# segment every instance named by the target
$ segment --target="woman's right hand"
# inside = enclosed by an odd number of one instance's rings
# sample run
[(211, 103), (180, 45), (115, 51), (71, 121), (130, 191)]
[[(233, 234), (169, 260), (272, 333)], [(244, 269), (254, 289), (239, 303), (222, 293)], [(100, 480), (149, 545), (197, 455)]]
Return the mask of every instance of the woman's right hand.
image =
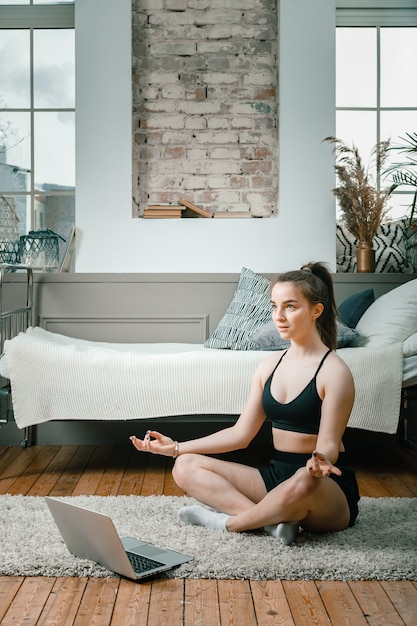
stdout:
[(159, 454), (165, 456), (173, 457), (175, 449), (175, 444), (174, 440), (161, 434), (156, 431), (152, 431), (148, 430), (143, 440), (139, 439), (135, 436), (131, 436), (130, 439), (137, 450), (143, 452), (149, 452), (153, 454)]

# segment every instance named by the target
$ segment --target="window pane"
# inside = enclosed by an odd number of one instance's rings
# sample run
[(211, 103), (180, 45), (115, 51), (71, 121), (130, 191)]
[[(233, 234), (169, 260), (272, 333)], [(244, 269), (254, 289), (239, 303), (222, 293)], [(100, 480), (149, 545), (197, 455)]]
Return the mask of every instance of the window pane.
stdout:
[(367, 111), (338, 111), (336, 115), (336, 136), (350, 146), (355, 145), (358, 149), (365, 166), (368, 164), (370, 153), (376, 142), (376, 113)]
[(381, 28), (381, 107), (417, 107), (417, 83), (415, 79), (417, 72), (417, 28)]
[[(75, 223), (75, 195), (60, 195), (49, 190), (45, 192), (36, 194), (35, 203), (36, 229), (42, 229), (49, 228), (68, 241), (72, 228)], [(60, 241), (59, 244), (65, 248), (65, 243)]]
[(0, 5), (28, 5), (30, 4), (30, 0), (0, 0)]
[(384, 139), (392, 138), (393, 142), (400, 136), (404, 137), (406, 132), (417, 132), (417, 110), (412, 111), (381, 111), (381, 137)]
[[(414, 132), (417, 127), (417, 111), (381, 111), (381, 134), (383, 138), (390, 138), (393, 145), (404, 144), (406, 139), (406, 132)], [(393, 208), (390, 215), (394, 218), (409, 214), (409, 209), (413, 199), (413, 188), (406, 186), (401, 186), (395, 194), (390, 199), (390, 204)], [(389, 153), (385, 168), (391, 163), (410, 163), (406, 154), (395, 151), (389, 151)], [(386, 185), (391, 182), (391, 174), (384, 177), (383, 184)]]
[(30, 59), (29, 30), (24, 30), (2, 29), (0, 33), (0, 108), (28, 108), (30, 105)]
[(35, 113), (34, 134), (35, 142), (34, 175), (36, 189), (42, 188), (44, 184), (61, 185), (67, 187), (74, 187), (75, 183), (75, 114), (70, 112)]
[(34, 100), (35, 108), (73, 108), (75, 101), (75, 68), (74, 29), (34, 30)]
[[(405, 143), (401, 138), (405, 138), (407, 132), (416, 132), (417, 126), (417, 111), (381, 111), (381, 139), (391, 139), (392, 144)], [(389, 158), (387, 161), (387, 165), (392, 161), (404, 161), (404, 155), (398, 154), (398, 151), (394, 151), (389, 154)]]
[(336, 28), (336, 105), (346, 107), (376, 107), (376, 28)]
[(28, 227), (31, 223), (31, 217), (30, 219), (31, 211), (31, 199), (30, 195), (19, 195), (15, 196), (16, 208), (18, 215), (20, 219), (19, 230), (19, 235), (23, 235), (27, 233), (29, 229)]
[(389, 215), (390, 219), (397, 219), (405, 216), (409, 216), (410, 212), (410, 208), (412, 204), (413, 200), (413, 194), (409, 193), (395, 193), (390, 196), (388, 201), (388, 205), (390, 210)]
[(30, 189), (30, 115), (27, 113), (22, 113), (2, 112), (0, 118), (0, 191), (22, 191)]

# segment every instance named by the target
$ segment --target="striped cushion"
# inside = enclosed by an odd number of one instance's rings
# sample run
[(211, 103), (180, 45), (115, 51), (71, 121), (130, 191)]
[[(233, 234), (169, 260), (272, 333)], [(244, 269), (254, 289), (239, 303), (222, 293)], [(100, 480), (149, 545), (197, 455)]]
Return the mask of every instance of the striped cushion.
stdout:
[(211, 337), (203, 345), (208, 348), (239, 350), (250, 350), (255, 349), (255, 345), (250, 339), (255, 331), (271, 319), (272, 311), (270, 297), (271, 284), (269, 280), (246, 268), (242, 268), (238, 284), (231, 302), (226, 312)]
[[(389, 222), (380, 225), (375, 236), (373, 241), (375, 250), (375, 271), (381, 273), (414, 273), (414, 267), (408, 262), (407, 257), (405, 243), (405, 224), (404, 220), (399, 220), (394, 222)], [(350, 233), (344, 224), (338, 223), (336, 229), (336, 260), (338, 272), (352, 272), (356, 271), (356, 255), (357, 241), (354, 236)]]

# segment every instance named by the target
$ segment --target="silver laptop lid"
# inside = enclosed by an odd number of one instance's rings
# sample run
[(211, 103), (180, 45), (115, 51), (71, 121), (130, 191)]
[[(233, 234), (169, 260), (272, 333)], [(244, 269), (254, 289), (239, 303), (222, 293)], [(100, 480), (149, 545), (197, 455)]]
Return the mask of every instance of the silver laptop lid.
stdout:
[[(148, 577), (167, 570), (192, 559), (192, 557), (168, 550), (164, 550), (145, 542), (131, 538), (120, 539), (112, 520), (109, 516), (99, 513), (49, 497), (44, 498), (69, 551), (76, 556), (94, 561), (117, 573), (132, 579)], [(161, 563), (161, 565), (140, 575), (136, 574), (130, 562), (125, 549), (141, 555), (147, 556)]]

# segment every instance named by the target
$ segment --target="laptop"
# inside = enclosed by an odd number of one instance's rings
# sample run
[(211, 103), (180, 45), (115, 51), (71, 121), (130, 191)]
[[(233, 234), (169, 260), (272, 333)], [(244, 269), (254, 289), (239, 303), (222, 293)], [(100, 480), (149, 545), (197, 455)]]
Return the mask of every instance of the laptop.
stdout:
[(99, 513), (50, 497), (44, 498), (66, 545), (69, 551), (75, 556), (91, 560), (122, 576), (135, 580), (151, 577), (193, 560), (192, 556), (166, 549), (160, 548), (150, 543), (130, 537), (119, 537), (112, 520), (109, 516)]

